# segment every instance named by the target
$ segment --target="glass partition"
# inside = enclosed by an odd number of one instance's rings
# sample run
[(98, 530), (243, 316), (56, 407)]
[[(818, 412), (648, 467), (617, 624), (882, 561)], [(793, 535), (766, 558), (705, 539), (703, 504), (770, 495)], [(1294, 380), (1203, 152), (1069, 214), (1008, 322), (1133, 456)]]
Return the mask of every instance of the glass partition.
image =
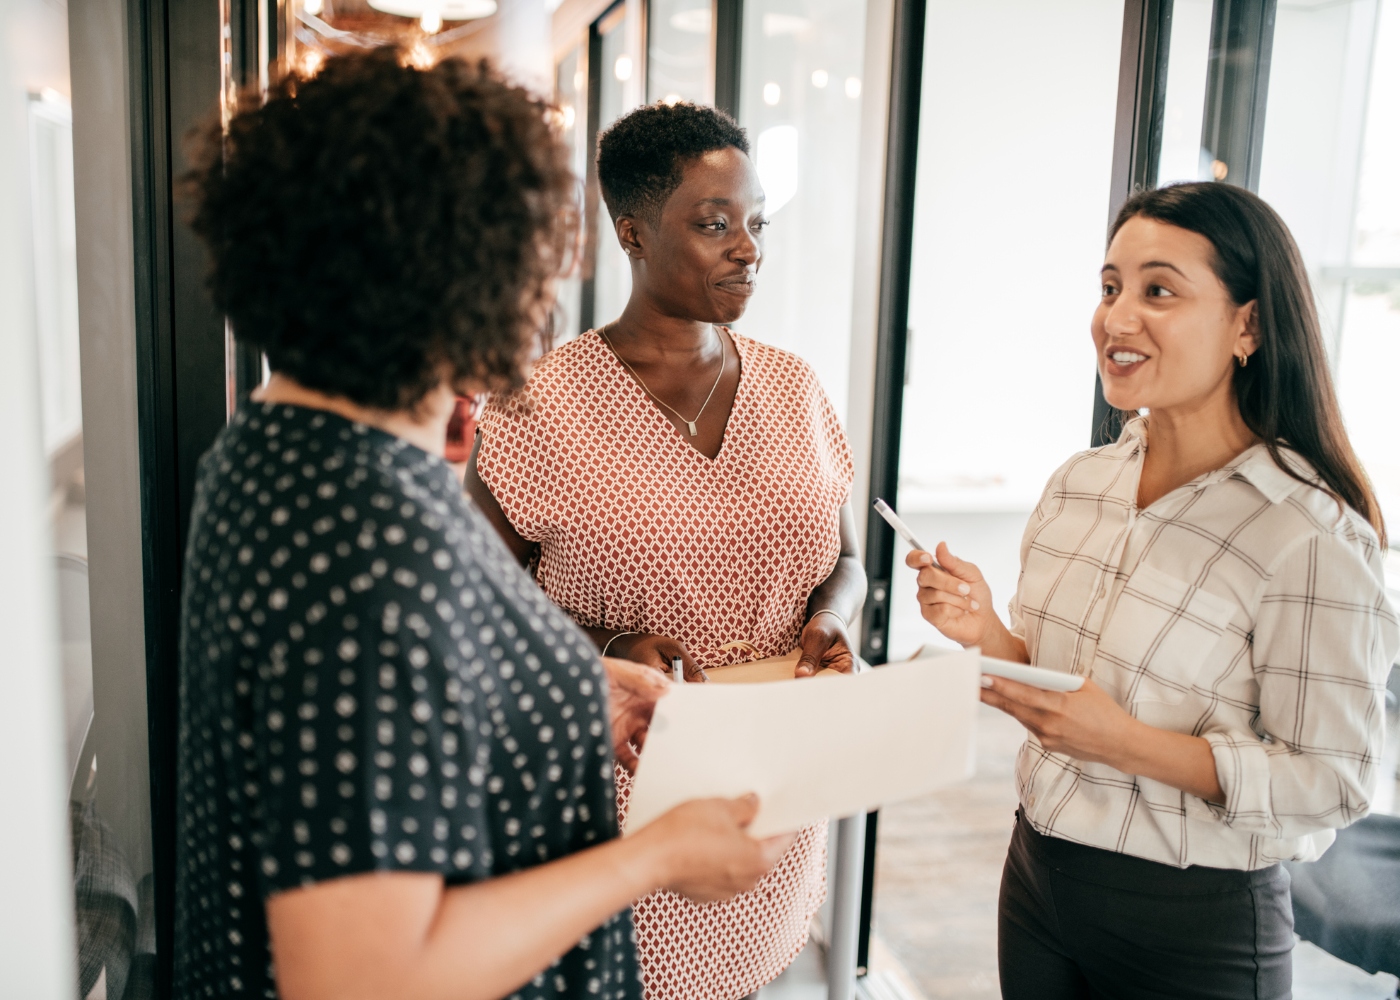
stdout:
[(1213, 5), (1211, 0), (1173, 0), (1163, 120), (1161, 150), (1156, 174), (1158, 187), (1177, 182), (1212, 179), (1212, 161), (1202, 144)]
[(1348, 2), (1280, 6), (1275, 31), (1259, 193), (1281, 213), (1298, 242), (1311, 278), (1349, 432), (1392, 524), (1392, 545), (1400, 545), (1400, 415), (1393, 402), (1394, 373), (1400, 370), (1400, 134), (1400, 1), (1352, 0)]
[[(980, 565), (1002, 609), (1017, 586), (1021, 531), (1049, 475), (1070, 455), (1088, 446), (1096, 369), (1088, 325), (1096, 304), (1111, 180), (1123, 11), (1121, 0), (1063, 0), (1054, 4), (930, 0), (927, 11), (914, 214), (914, 237), (898, 495), (900, 513), (924, 542), (947, 541), (954, 552)], [(978, 772), (970, 783), (880, 811), (871, 962), (874, 973), (891, 966), (929, 998), (998, 998), (995, 930), (998, 883), (1017, 803), (1011, 765), (1024, 733), (1014, 720), (985, 708), (979, 718)], [(890, 660), (902, 659), (941, 637), (917, 613), (913, 573), (903, 568), (903, 543), (896, 550), (889, 645)]]
[[(641, 58), (635, 40), (640, 37), (639, 14), (635, 2), (625, 2), (616, 6), (596, 23), (591, 55), (597, 55), (597, 66), (589, 68), (595, 87), (590, 97), (595, 103), (594, 116), (599, 132), (621, 115), (641, 103)], [(586, 308), (584, 321), (597, 328), (619, 316), (630, 295), (630, 264), (617, 241), (606, 206), (599, 195), (597, 202), (591, 310)]]
[(745, 334), (798, 353), (813, 365), (840, 417), (846, 418), (850, 350), (866, 4), (863, 0), (749, 0), (744, 5), (740, 114), (765, 191), (770, 225), (757, 294), (737, 329)]
[[(559, 108), (562, 137), (572, 152), (572, 168), (578, 181), (581, 204), (584, 180), (587, 175), (588, 150), (587, 135), (587, 92), (585, 48), (582, 44), (568, 51), (556, 64), (554, 99)], [(576, 267), (569, 277), (559, 282), (554, 339), (555, 345), (580, 332), (582, 285), (582, 270)]]
[(684, 100), (700, 104), (712, 104), (714, 100), (714, 41), (715, 21), (713, 0), (651, 0), (647, 23), (647, 100), (671, 103)]

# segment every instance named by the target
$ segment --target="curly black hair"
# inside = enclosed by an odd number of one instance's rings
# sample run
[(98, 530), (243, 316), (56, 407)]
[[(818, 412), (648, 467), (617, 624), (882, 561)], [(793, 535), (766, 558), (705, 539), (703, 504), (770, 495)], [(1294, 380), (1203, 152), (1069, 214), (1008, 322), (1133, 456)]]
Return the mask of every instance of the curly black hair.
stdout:
[(517, 387), (540, 318), (548, 313), (551, 280), (568, 265), (578, 221), (577, 186), (551, 105), (502, 79), (486, 64), (450, 59), (424, 70), (408, 65), (402, 50), (386, 48), (330, 58), (313, 78), (286, 77), (266, 96), (246, 96), (225, 132), (215, 120), (194, 136), (193, 169), (184, 180), (193, 207), (192, 226), (212, 251), (212, 299), (231, 319), (236, 337), (265, 351), (271, 368), (304, 385), (370, 408), (411, 408), (441, 381), (444, 364), (455, 384), (471, 378), (498, 388)]
[(684, 101), (668, 105), (660, 102), (638, 108), (618, 119), (598, 137), (597, 172), (604, 200), (614, 222), (621, 215), (637, 216), (655, 223), (664, 204), (681, 182), (684, 164), (705, 153), (732, 147), (748, 154), (750, 149), (746, 133), (725, 111)]

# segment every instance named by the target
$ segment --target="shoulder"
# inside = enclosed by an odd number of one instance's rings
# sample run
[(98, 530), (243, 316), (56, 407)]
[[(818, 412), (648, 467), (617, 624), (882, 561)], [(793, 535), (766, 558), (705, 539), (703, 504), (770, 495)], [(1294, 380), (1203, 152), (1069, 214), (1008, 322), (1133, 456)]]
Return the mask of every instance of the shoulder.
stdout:
[(581, 398), (600, 388), (611, 358), (596, 332), (589, 331), (551, 350), (540, 359), (523, 387), (513, 392), (492, 394), (479, 421), (484, 433), (508, 423), (519, 425), (547, 423), (554, 416), (577, 405)]
[(748, 337), (726, 328), (740, 353), (744, 363), (756, 372), (781, 377), (790, 382), (794, 381), (803, 385), (819, 386), (815, 372), (807, 361), (794, 353)]
[(1234, 482), (1263, 498), (1269, 504), (1260, 519), (1261, 526), (1275, 542), (1278, 564), (1297, 559), (1304, 550), (1327, 553), (1358, 560), (1371, 568), (1379, 580), (1383, 555), (1376, 532), (1366, 519), (1331, 493), (1306, 459), (1285, 446), (1281, 447), (1277, 459), (1262, 445), (1257, 445), (1249, 451), (1230, 477)]

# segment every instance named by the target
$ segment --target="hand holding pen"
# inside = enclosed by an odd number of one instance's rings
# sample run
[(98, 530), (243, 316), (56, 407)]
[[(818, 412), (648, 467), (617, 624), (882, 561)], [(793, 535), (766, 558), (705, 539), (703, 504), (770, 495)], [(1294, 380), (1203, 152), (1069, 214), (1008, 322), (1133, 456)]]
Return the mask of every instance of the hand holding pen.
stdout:
[(655, 668), (669, 678), (674, 676), (675, 663), (679, 661), (684, 680), (692, 683), (708, 681), (702, 668), (696, 663), (683, 642), (670, 637), (648, 633), (624, 633), (618, 635), (608, 643), (608, 654)]

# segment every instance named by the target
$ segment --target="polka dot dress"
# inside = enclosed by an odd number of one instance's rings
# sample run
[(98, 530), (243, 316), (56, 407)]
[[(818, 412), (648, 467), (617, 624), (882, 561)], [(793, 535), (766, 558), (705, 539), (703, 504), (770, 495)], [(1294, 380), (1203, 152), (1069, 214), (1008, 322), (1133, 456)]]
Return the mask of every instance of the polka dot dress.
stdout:
[[(368, 871), (437, 872), (451, 884), (482, 880), (559, 858), (617, 835), (613, 770), (604, 676), (592, 645), (516, 565), (485, 521), (465, 500), (447, 464), (396, 438), (325, 412), (285, 406), (249, 406), (239, 412), (201, 463), (186, 562), (182, 635), (177, 820), (175, 992), (178, 997), (277, 996), (264, 915), (264, 899), (283, 890)], [(616, 915), (512, 996), (519, 998), (595, 997), (637, 1000), (641, 992), (630, 913)]]

